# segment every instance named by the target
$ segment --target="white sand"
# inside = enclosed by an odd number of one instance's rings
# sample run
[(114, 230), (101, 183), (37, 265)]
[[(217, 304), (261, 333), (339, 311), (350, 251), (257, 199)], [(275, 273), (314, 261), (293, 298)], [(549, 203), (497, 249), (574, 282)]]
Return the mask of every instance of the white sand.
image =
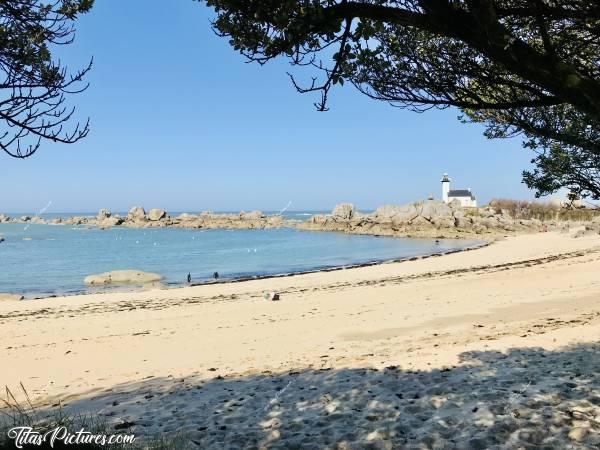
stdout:
[[(98, 413), (115, 423), (133, 422), (132, 431), (141, 436), (180, 431), (199, 448), (469, 448), (566, 448), (596, 448), (600, 443), (600, 235), (575, 239), (565, 234), (547, 233), (514, 237), (479, 250), (422, 260), (285, 278), (167, 290), (92, 295), (0, 304), (0, 382), (14, 389), (23, 381), (31, 396), (48, 406), (62, 398), (71, 410)], [(274, 290), (282, 294), (279, 302), (265, 302), (263, 292)]]

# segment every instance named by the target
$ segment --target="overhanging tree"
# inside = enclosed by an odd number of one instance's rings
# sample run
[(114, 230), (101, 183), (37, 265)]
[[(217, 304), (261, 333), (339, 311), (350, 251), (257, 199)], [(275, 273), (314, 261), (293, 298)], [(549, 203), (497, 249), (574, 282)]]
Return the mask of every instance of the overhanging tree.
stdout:
[(36, 152), (44, 140), (66, 143), (73, 143), (88, 135), (89, 123), (69, 125), (75, 110), (66, 106), (67, 95), (79, 93), (88, 86), (82, 83), (84, 77), (91, 67), (91, 63), (83, 69), (71, 74), (52, 55), (52, 50), (59, 46), (73, 43), (74, 33), (73, 23), (78, 15), (91, 9), (94, 0), (0, 0), (0, 121), (0, 148), (11, 156), (24, 159)]
[(536, 150), (534, 171), (524, 171), (524, 182), (542, 196), (565, 186), (585, 197), (600, 199), (600, 3), (589, 0), (235, 0), (205, 0), (217, 12), (213, 26), (220, 35), (229, 37), (231, 45), (250, 60), (262, 64), (281, 56), (288, 57), (293, 66), (310, 66), (318, 73), (305, 85), (291, 75), (294, 86), (301, 92), (319, 92), (321, 97), (315, 106), (321, 111), (327, 110), (329, 92), (334, 85), (349, 82), (369, 97), (416, 111), (454, 106), (462, 109), (464, 120), (485, 123), (487, 137), (498, 138), (524, 135), (526, 147)]

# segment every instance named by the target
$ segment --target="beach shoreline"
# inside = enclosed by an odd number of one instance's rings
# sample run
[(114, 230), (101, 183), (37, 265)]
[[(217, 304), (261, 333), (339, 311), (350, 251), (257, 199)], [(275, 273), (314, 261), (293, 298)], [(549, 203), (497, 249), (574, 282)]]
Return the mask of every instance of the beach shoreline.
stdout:
[[(16, 393), (21, 382), (44, 411), (61, 399), (67, 412), (97, 414), (116, 426), (126, 422), (139, 437), (184, 432), (197, 448), (244, 448), (250, 441), (257, 448), (366, 448), (396, 448), (410, 445), (446, 448), (491, 448), (502, 438), (502, 448), (542, 444), (547, 437), (540, 430), (553, 429), (551, 449), (569, 444), (582, 449), (596, 444), (599, 405), (600, 279), (600, 235), (574, 237), (575, 229), (570, 234), (551, 232), (511, 237), (476, 250), (404, 262), (241, 282), (138, 292), (82, 295), (27, 302), (0, 302), (0, 365), (5, 368), (0, 381)], [(265, 301), (264, 292), (279, 292), (280, 302)], [(587, 416), (568, 416), (571, 410)]]
[[(238, 283), (249, 281), (292, 277), (302, 275), (324, 272), (329, 272), (375, 266), (382, 264), (400, 263), (435, 257), (439, 257), (455, 253), (476, 250), (492, 244), (497, 241), (497, 238), (488, 240), (482, 239), (478, 241), (474, 240), (471, 246), (413, 256), (400, 257), (387, 259), (375, 259), (369, 261), (330, 266), (318, 266), (314, 268), (289, 272), (249, 275), (244, 275), (237, 277), (223, 277), (217, 280), (208, 280), (200, 282), (182, 283), (173, 283), (155, 282), (145, 285), (141, 284), (109, 285), (89, 286), (79, 291), (59, 291), (43, 293), (34, 292), (24, 293), (22, 301), (31, 301), (52, 298), (85, 295), (140, 292), (150, 289), (176, 289), (184, 287), (195, 287), (199, 286)], [(431, 238), (408, 238), (400, 236), (391, 236), (397, 239), (412, 239), (433, 241)], [(446, 241), (455, 239), (445, 239)]]

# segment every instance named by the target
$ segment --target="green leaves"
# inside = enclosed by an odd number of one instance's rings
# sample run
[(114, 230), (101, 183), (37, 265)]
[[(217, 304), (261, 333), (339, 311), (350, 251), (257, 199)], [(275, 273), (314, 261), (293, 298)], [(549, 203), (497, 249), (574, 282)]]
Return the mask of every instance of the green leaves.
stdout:
[[(94, 0), (63, 0), (62, 3), (56, 10), (58, 13), (63, 15), (70, 20), (74, 20), (78, 14), (89, 12), (93, 5)], [(50, 10), (46, 9), (45, 11), (47, 14)], [(45, 8), (51, 8), (48, 4)]]

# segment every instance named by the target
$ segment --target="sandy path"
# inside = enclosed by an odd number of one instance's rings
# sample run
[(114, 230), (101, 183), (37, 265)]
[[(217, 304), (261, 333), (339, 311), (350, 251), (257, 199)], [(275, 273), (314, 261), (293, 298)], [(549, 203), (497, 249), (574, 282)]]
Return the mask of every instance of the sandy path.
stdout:
[[(600, 419), (600, 354), (596, 345), (600, 340), (600, 236), (575, 239), (565, 234), (549, 233), (509, 238), (479, 250), (408, 262), (284, 278), (159, 291), (103, 294), (0, 304), (0, 382), (14, 388), (21, 381), (35, 399), (62, 398), (75, 410), (98, 411), (113, 421), (133, 421), (136, 434), (184, 430), (203, 448), (227, 442), (231, 448), (259, 446), (308, 448), (309, 444), (385, 448), (416, 444), (431, 448), (449, 448), (471, 442), (466, 448), (541, 444), (548, 436), (534, 432), (554, 420), (558, 435), (549, 448), (569, 442), (584, 447), (600, 444), (596, 438)], [(281, 293), (281, 302), (266, 302), (261, 295), (272, 288)], [(450, 421), (439, 429), (441, 422), (453, 416), (462, 423), (463, 432)], [(583, 385), (570, 370), (574, 360), (577, 364)], [(512, 408), (522, 408), (529, 417), (515, 417)], [(546, 403), (532, 407), (532, 397)], [(560, 374), (548, 376), (564, 362)], [(585, 409), (584, 413), (571, 413), (575, 407)], [(502, 428), (490, 434), (490, 426)], [(478, 429), (487, 423), (486, 434)], [(499, 443), (492, 436), (504, 436)], [(436, 418), (447, 405), (450, 409)]]

